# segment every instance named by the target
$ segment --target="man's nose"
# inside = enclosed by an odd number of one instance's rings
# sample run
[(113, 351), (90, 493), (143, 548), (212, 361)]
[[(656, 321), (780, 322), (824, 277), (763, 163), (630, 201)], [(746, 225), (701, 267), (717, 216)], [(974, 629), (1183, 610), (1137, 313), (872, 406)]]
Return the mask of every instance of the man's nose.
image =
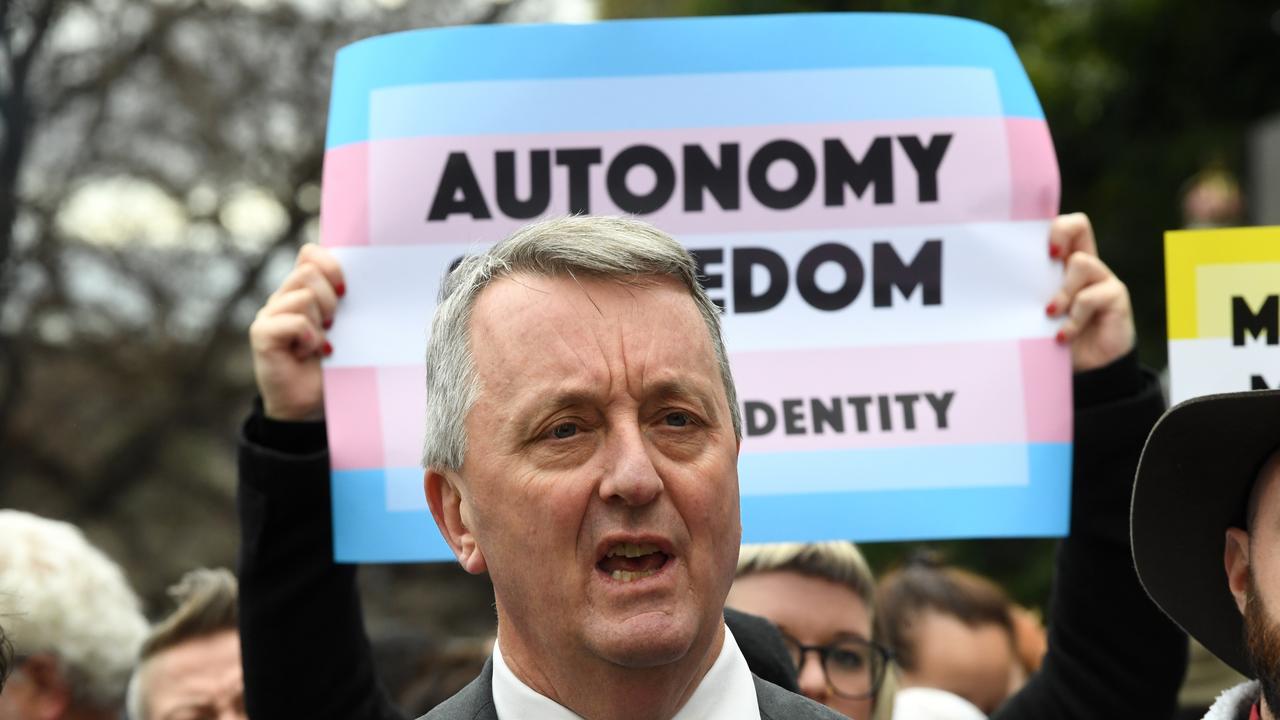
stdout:
[(663, 481), (654, 465), (642, 434), (638, 427), (614, 434), (610, 454), (614, 460), (600, 487), (600, 496), (607, 502), (617, 498), (629, 506), (643, 506), (653, 502), (663, 492)]
[(809, 652), (802, 658), (798, 673), (797, 683), (802, 694), (809, 698), (819, 702), (825, 703), (829, 694), (829, 690), (821, 660), (815, 652)]

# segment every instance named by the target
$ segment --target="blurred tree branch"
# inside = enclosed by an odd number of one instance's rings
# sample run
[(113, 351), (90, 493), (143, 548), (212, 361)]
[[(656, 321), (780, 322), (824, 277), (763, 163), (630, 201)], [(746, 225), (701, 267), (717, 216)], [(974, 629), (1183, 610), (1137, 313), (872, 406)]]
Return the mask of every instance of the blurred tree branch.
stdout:
[(28, 508), (92, 527), (107, 525), (145, 593), (155, 595), (185, 567), (232, 559), (235, 427), (254, 391), (245, 337), (247, 324), (297, 246), (315, 237), (332, 57), (339, 47), (362, 37), (411, 27), (501, 21), (521, 2), (406, 3), (394, 8), (343, 0), (328, 4), (223, 0), (0, 0), (0, 376), (0, 505)]

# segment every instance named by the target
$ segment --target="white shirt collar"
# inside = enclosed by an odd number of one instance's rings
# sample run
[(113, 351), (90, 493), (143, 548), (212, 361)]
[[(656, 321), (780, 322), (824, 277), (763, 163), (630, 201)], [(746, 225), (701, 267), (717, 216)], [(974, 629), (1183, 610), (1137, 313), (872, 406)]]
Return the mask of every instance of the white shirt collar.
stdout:
[[(684, 705), (671, 720), (759, 720), (760, 716), (753, 677), (745, 659), (731, 633), (726, 626), (724, 641), (718, 657)], [(533, 690), (515, 676), (503, 659), (499, 644), (495, 642), (493, 653), (493, 669), (492, 688), (495, 710), (499, 720), (582, 720), (579, 716), (563, 706)]]

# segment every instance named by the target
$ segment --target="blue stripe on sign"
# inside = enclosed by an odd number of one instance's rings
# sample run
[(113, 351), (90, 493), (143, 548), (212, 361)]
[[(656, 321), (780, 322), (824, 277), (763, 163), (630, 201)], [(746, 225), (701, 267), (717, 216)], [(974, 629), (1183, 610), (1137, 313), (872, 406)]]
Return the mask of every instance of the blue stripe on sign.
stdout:
[(386, 506), (389, 511), (419, 511), (428, 509), (426, 501), (424, 485), (424, 473), (422, 467), (390, 467), (384, 469), (384, 477), (386, 488)]
[(816, 494), (820, 493), (1026, 485), (1029, 477), (1027, 443), (973, 445), (939, 445), (864, 449), (743, 454), (738, 461), (741, 495)]
[(439, 532), (429, 511), (424, 510), (396, 512), (387, 510), (386, 474), (382, 469), (336, 471), (332, 473), (334, 556), (338, 562), (407, 562), (455, 559)]
[[(816, 494), (742, 496), (743, 542), (805, 541), (847, 539), (864, 542), (939, 539), (1063, 536), (1069, 528), (1071, 444), (1030, 444), (1027, 449), (1029, 483), (1025, 485), (835, 492)], [(798, 465), (793, 472), (803, 472)]]
[[(983, 487), (921, 486), (830, 492), (807, 492), (789, 495), (744, 493), (741, 502), (745, 542), (804, 541), (844, 538), (860, 541), (891, 541), (937, 539), (1063, 536), (1069, 528), (1071, 443), (1023, 445), (1027, 484), (991, 484)], [(387, 509), (387, 473), (382, 470), (334, 471), (333, 476), (333, 502), (335, 557), (339, 562), (400, 562), (453, 560), (453, 554), (440, 536), (428, 511), (393, 511)], [(966, 459), (954, 454), (955, 467), (940, 470), (955, 473), (967, 472), (962, 463), (983, 462), (977, 454)], [(803, 474), (807, 466), (794, 457), (786, 469), (792, 478)], [(996, 471), (996, 467), (979, 465), (967, 470), (973, 476)], [(748, 470), (745, 456), (742, 470)]]
[(928, 15), (855, 13), (619, 21), (584, 25), (476, 26), (411, 31), (362, 40), (339, 51), (335, 65), (326, 144), (328, 148), (369, 140), (369, 98), (374, 90), (407, 85), (480, 81), (696, 74), (878, 67), (983, 67), (994, 71), (1005, 116), (1044, 119), (1034, 91), (1006, 35), (991, 26), (965, 19)]
[[(908, 68), (850, 69), (696, 75), (470, 82), (405, 86), (375, 91), (371, 101), (371, 140), (426, 136), (644, 130), (951, 117), (1002, 117), (1001, 103), (994, 75), (988, 68)], [(441, 112), (440, 108), (466, 108), (465, 112)]]

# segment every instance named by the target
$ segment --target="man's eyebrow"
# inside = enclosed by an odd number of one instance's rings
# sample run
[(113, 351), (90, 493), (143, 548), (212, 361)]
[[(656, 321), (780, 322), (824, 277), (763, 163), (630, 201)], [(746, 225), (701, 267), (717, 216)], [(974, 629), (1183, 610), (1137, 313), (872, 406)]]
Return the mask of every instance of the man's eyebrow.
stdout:
[(563, 388), (542, 394), (535, 400), (521, 408), (517, 408), (523, 422), (530, 429), (544, 418), (560, 409), (568, 407), (587, 406), (598, 404), (599, 400), (597, 394), (582, 388)]
[(716, 406), (713, 389), (704, 387), (699, 384), (691, 383), (678, 379), (669, 379), (660, 381), (652, 385), (645, 393), (650, 399), (681, 399), (697, 403), (709, 414), (715, 414)]
[(683, 397), (706, 402), (712, 400), (714, 393), (713, 388), (701, 387), (699, 383), (691, 383), (681, 379), (666, 379), (653, 383), (645, 393), (650, 397)]

